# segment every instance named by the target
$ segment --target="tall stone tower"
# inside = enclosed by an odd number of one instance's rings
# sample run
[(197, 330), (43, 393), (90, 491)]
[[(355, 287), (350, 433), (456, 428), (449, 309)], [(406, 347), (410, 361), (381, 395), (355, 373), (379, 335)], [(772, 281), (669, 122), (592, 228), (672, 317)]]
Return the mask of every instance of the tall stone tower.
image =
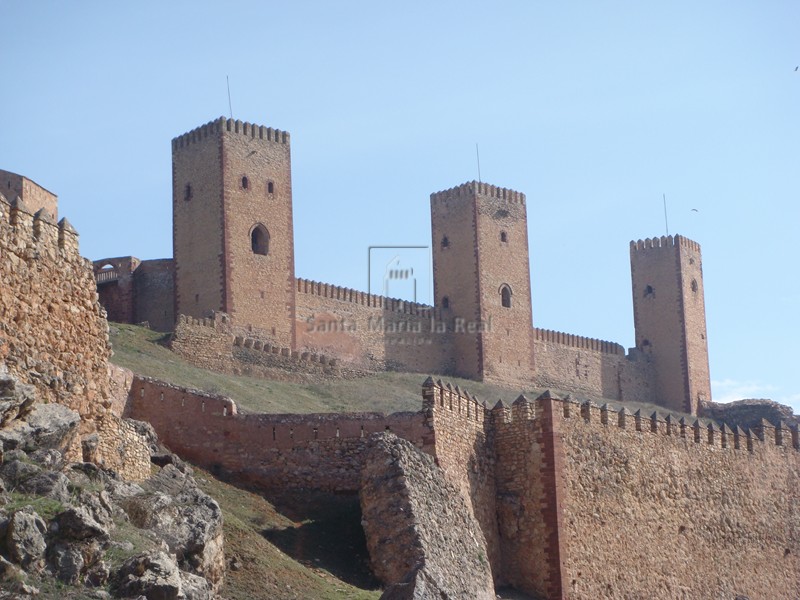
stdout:
[(533, 335), (525, 194), (475, 181), (431, 195), (431, 209), (435, 306), (441, 309), (442, 315), (452, 326), (454, 375), (481, 380), (530, 381), (533, 376)]
[(220, 118), (172, 140), (173, 172), (173, 241), (176, 270), (176, 313), (200, 317), (209, 310), (220, 310), (229, 313), (234, 324), (250, 325), (283, 346), (295, 347), (295, 300), (290, 139), (287, 132), (224, 118)]
[(657, 403), (671, 409), (696, 414), (699, 402), (711, 399), (700, 244), (679, 235), (630, 242), (630, 250), (636, 347), (651, 356), (655, 374), (655, 398)]

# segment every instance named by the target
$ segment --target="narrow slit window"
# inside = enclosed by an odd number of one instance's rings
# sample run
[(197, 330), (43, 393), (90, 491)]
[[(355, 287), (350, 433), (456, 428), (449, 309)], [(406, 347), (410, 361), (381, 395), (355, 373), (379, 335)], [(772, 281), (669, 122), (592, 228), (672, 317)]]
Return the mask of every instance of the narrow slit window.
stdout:
[(500, 241), (502, 242), (506, 242), (508, 241), (508, 237), (506, 232), (505, 231), (501, 231), (500, 236)]
[(273, 194), (274, 192), (274, 183), (271, 181), (267, 183), (267, 193), (269, 194)]
[(242, 188), (244, 189), (248, 189), (249, 187), (249, 181), (247, 177), (248, 176), (243, 176), (241, 182)]
[(501, 303), (504, 308), (511, 308), (512, 302), (512, 295), (511, 288), (507, 285), (502, 286), (500, 291), (501, 299)]

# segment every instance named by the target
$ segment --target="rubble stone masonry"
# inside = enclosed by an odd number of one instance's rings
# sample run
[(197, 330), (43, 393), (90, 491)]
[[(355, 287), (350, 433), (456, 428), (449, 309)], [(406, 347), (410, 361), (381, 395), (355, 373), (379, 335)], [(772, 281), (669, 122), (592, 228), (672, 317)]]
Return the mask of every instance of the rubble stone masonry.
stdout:
[[(68, 458), (75, 461), (85, 458), (87, 446), (92, 460), (117, 470), (124, 477), (138, 479), (149, 474), (149, 457), (144, 440), (113, 413), (109, 362), (108, 326), (98, 302), (92, 265), (79, 254), (77, 233), (64, 218), (57, 225), (50, 216), (56, 206), (35, 211), (19, 197), (10, 202), (0, 194), (0, 359), (20, 381), (34, 385), (42, 402), (60, 402), (81, 415), (80, 435), (85, 440), (91, 440), (96, 433), (97, 444), (90, 443), (82, 448), (80, 439), (69, 449)], [(39, 196), (47, 198), (49, 193), (44, 190)], [(28, 188), (36, 184), (25, 179)], [(29, 190), (27, 195), (38, 196)]]
[(622, 409), (564, 400), (547, 393), (532, 401), (521, 396), (510, 408), (500, 403), (490, 410), (467, 392), (430, 378), (423, 386), (423, 407), (419, 413), (377, 414), (241, 415), (232, 401), (139, 377), (135, 378), (125, 414), (151, 422), (160, 437), (174, 451), (197, 463), (229, 474), (245, 482), (274, 489), (299, 488), (355, 492), (365, 460), (366, 437), (387, 429), (433, 456), (443, 473), (465, 498), (485, 537), (494, 581), (542, 598), (707, 598), (745, 596), (751, 600), (799, 597), (800, 576), (800, 442), (797, 429), (763, 423), (747, 432), (702, 421), (679, 421), (669, 415), (647, 416)]

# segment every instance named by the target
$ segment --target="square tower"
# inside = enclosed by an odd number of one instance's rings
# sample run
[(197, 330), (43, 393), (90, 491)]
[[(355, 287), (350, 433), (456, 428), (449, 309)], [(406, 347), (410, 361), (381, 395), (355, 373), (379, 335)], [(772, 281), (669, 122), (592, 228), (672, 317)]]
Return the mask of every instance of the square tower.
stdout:
[(443, 318), (451, 324), (454, 355), (454, 374), (471, 379), (528, 382), (533, 378), (533, 334), (526, 207), (524, 194), (511, 190), (475, 181), (431, 195), (432, 238), (435, 306), (441, 310)]
[(287, 132), (222, 117), (172, 140), (173, 172), (173, 241), (175, 264), (175, 291), (176, 313), (199, 317), (211, 310), (228, 312), (234, 325), (251, 327), (282, 345), (294, 348), (295, 302), (290, 137)]
[(636, 348), (651, 356), (655, 377), (655, 402), (662, 406), (696, 415), (699, 403), (711, 400), (710, 381), (706, 332), (701, 251), (699, 244), (683, 236), (677, 235), (630, 242), (630, 249)]

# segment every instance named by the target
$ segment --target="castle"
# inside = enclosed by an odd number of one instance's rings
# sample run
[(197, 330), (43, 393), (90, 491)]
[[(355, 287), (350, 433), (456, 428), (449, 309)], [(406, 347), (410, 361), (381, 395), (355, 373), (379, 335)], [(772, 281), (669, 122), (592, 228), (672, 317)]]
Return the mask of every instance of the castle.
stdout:
[[(177, 159), (184, 149), (236, 167), (234, 179), (203, 167), (184, 172), (176, 159), (174, 201), (184, 211), (204, 197), (213, 207), (176, 223), (199, 231), (176, 231), (176, 261), (104, 260), (93, 266), (78, 255), (77, 234), (65, 219), (55, 224), (55, 196), (21, 176), (0, 172), (0, 184), (15, 199), (0, 199), (0, 362), (48, 399), (73, 407), (85, 421), (69, 460), (93, 459), (136, 479), (149, 473), (147, 442), (121, 415), (148, 421), (171, 449), (197, 464), (265, 488), (361, 492), (369, 436), (389, 430), (434, 458), (441, 476), (454, 484), (480, 528), (479, 544), (493, 581), (547, 599), (624, 598), (800, 598), (800, 436), (796, 425), (760, 420), (749, 429), (659, 412), (632, 414), (626, 407), (562, 399), (551, 393), (490, 407), (457, 386), (430, 378), (422, 385), (422, 408), (419, 412), (279, 415), (240, 413), (233, 400), (125, 373), (117, 380), (109, 370), (107, 326), (97, 303), (97, 285), (110, 313), (137, 320), (143, 315), (172, 327), (177, 313), (176, 338), (179, 347), (191, 334), (206, 341), (190, 349), (201, 361), (244, 359), (327, 373), (350, 364), (387, 368), (433, 368), (490, 380), (537, 382), (618, 398), (656, 399), (675, 410), (695, 409), (708, 391), (700, 248), (685, 238), (663, 238), (631, 244), (637, 348), (626, 355), (619, 345), (531, 328), (526, 241), (511, 258), (499, 254), (523, 232), (524, 196), (476, 182), (433, 196), (437, 305), (424, 306), (295, 278), (291, 268), (290, 203), (279, 220), (254, 210), (228, 219), (228, 198), (239, 198), (243, 208), (258, 183), (264, 195), (280, 190), (277, 180), (243, 170), (232, 156), (258, 155), (261, 143), (288, 144), (288, 134), (220, 120), (172, 142)], [(376, 317), (387, 323), (421, 323), (417, 328), (306, 327), (309, 318), (359, 324)], [(408, 496), (425, 492), (397, 479), (398, 486), (382, 493)], [(415, 508), (434, 513), (450, 511), (447, 499)], [(477, 240), (469, 253), (447, 254), (470, 239)], [(288, 147), (264, 160), (271, 165), (288, 158)], [(241, 266), (255, 270), (249, 281), (236, 281)], [(192, 252), (206, 260), (217, 250), (216, 262), (192, 264)], [(277, 312), (245, 311), (272, 302)], [(455, 325), (492, 321), (492, 327)], [(485, 258), (499, 255), (496, 271)], [(506, 343), (503, 336), (514, 338), (521, 349)]]
[(293, 357), (311, 356), (362, 369), (425, 372), (531, 387), (547, 387), (616, 400), (636, 399), (693, 415), (711, 397), (707, 346), (700, 244), (679, 235), (630, 242), (636, 346), (627, 353), (619, 344), (533, 327), (525, 194), (475, 181), (431, 195), (431, 215), (434, 306), (394, 299), (295, 277), (294, 266), (290, 137), (287, 132), (222, 117), (172, 140), (173, 172), (173, 259), (141, 261), (131, 256), (94, 261), (99, 295), (111, 321), (148, 324), (157, 330), (172, 331), (181, 323), (225, 312), (225, 335), (231, 345), (237, 339)]

